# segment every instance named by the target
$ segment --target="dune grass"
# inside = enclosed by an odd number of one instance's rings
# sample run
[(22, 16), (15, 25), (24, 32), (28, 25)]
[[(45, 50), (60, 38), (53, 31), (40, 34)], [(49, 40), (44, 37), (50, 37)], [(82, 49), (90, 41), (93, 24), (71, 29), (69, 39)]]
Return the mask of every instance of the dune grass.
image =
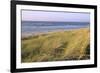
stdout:
[(85, 60), (90, 58), (90, 33), (89, 28), (80, 28), (82, 29), (78, 29), (63, 31), (59, 31), (46, 34), (37, 35), (28, 37), (26, 38), (22, 38), (22, 42), (21, 46), (22, 44), (21, 53), (21, 61), (24, 62), (36, 62), (51, 61), (55, 61), (70, 60)]

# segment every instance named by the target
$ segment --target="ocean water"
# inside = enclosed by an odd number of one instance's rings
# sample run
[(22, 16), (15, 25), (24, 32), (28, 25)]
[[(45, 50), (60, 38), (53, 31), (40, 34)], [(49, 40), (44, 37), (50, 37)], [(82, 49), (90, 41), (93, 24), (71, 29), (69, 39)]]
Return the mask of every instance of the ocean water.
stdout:
[(34, 21), (22, 21), (21, 28), (21, 32), (22, 36), (27, 35), (33, 35), (37, 33), (42, 33), (54, 31), (61, 30), (71, 30), (69, 29), (73, 30), (72, 29), (84, 28), (89, 27), (89, 23), (87, 22), (42, 22), (38, 21), (40, 22)]

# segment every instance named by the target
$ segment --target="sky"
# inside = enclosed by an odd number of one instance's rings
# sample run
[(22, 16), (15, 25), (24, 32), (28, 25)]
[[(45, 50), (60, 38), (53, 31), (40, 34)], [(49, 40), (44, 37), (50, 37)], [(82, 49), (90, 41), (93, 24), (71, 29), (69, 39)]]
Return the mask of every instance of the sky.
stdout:
[(83, 13), (69, 12), (58, 12), (44, 11), (34, 11), (26, 10), (22, 10), (22, 21), (47, 21), (60, 22), (90, 22), (90, 13)]

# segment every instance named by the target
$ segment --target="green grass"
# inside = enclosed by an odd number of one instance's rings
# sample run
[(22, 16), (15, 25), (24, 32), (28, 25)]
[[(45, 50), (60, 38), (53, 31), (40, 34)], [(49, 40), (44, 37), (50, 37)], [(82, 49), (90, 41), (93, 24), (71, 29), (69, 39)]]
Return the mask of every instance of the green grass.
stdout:
[(70, 60), (76, 60), (89, 59), (90, 53), (90, 33), (89, 28), (80, 28), (82, 29), (78, 29), (66, 31), (59, 31), (46, 34), (42, 34), (28, 37), (26, 38), (22, 38), (22, 42), (21, 57), (21, 61), (24, 62), (36, 62), (51, 61), (55, 61)]

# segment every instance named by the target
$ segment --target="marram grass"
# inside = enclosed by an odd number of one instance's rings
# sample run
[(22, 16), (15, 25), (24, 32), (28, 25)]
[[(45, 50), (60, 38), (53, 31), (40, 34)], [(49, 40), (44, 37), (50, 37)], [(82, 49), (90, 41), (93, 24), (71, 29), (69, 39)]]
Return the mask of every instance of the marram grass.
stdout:
[(72, 60), (85, 60), (90, 58), (90, 33), (89, 28), (80, 28), (82, 29), (77, 29), (64, 31), (62, 30), (63, 31), (58, 31), (50, 33), (43, 34), (32, 36), (26, 38), (22, 38), (22, 42), (21, 46), (22, 44), (21, 51), (21, 61), (24, 62), (36, 62), (51, 61), (57, 61)]

